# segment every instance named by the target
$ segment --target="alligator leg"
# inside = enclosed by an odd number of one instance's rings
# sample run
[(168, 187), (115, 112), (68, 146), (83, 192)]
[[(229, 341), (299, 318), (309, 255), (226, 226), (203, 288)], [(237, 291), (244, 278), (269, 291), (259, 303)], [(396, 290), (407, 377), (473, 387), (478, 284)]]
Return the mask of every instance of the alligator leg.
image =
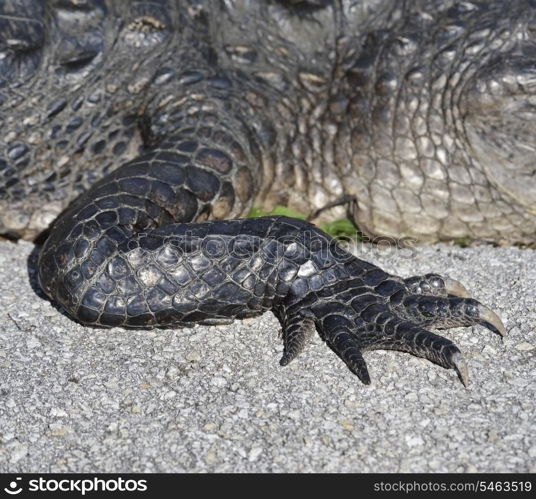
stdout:
[[(192, 216), (200, 212), (209, 181), (194, 195), (186, 186), (192, 187), (177, 152), (152, 152), (148, 159), (128, 164), (94, 187), (57, 221), (41, 254), (39, 266), (40, 281), (44, 290), (80, 322), (93, 325), (138, 327), (183, 326), (198, 322), (212, 324), (274, 310), (283, 325), (284, 353), (280, 363), (286, 365), (298, 355), (315, 326), (327, 343), (365, 384), (371, 381), (361, 352), (372, 349), (396, 349), (426, 358), (446, 368), (455, 368), (464, 384), (468, 381), (467, 369), (458, 348), (450, 341), (427, 331), (424, 327), (448, 327), (481, 324), (502, 334), (505, 330), (497, 316), (473, 299), (454, 296), (449, 292), (460, 289), (448, 281), (428, 277), (405, 280), (392, 276), (344, 251), (330, 237), (308, 222), (281, 217), (196, 223), (173, 223), (173, 213)], [(190, 177), (199, 174), (191, 164)]]
[[(298, 355), (315, 326), (327, 343), (365, 384), (371, 381), (361, 352), (372, 349), (396, 349), (426, 358), (446, 368), (455, 368), (463, 382), (467, 383), (467, 369), (459, 350), (452, 342), (423, 329), (423, 325), (449, 327), (460, 325), (481, 324), (489, 326), (485, 309), (474, 299), (412, 293), (401, 279), (391, 276), (373, 265), (358, 259), (337, 246), (334, 240), (309, 223), (283, 217), (266, 217), (257, 219), (167, 225), (131, 236), (128, 241), (105, 245), (98, 241), (92, 250), (85, 250), (93, 243), (86, 242), (88, 221), (84, 220), (82, 228), (71, 227), (68, 238), (76, 235), (68, 254), (60, 246), (55, 250), (45, 247), (39, 276), (49, 294), (60, 301), (80, 321), (88, 324), (139, 327), (188, 324), (246, 317), (273, 309), (283, 325), (284, 351), (280, 364), (285, 365)], [(65, 259), (64, 268), (53, 268), (48, 262)], [(85, 278), (88, 266), (93, 268), (93, 276)], [(95, 251), (100, 251), (101, 263), (96, 264)], [(110, 236), (109, 229), (105, 229), (106, 238)]]

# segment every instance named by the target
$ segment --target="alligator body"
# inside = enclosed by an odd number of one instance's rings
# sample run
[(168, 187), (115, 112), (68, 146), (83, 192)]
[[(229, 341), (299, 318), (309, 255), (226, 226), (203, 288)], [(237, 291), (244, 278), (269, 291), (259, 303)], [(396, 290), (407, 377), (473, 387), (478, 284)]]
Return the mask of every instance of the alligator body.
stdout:
[(285, 346), (282, 365), (296, 357), (314, 328), (364, 382), (370, 381), (361, 352), (373, 348), (391, 348), (410, 352), (457, 371), (464, 383), (468, 379), (465, 364), (455, 344), (425, 329), (482, 324), (503, 335), (504, 327), (496, 315), (468, 296), (460, 284), (434, 274), (402, 280), (346, 253), (313, 225), (286, 218), (235, 219), (246, 214), (254, 203), (269, 208), (282, 203), (307, 215), (348, 198), (350, 214), (365, 234), (408, 237), (424, 242), (462, 238), (513, 243), (536, 242), (536, 172), (533, 161), (536, 4), (532, 1), (376, 0), (160, 0), (131, 2), (95, 0), (1, 0), (0, 15), (0, 233), (8, 237), (34, 238), (52, 225), (39, 259), (41, 287), (77, 320), (92, 325), (146, 327), (227, 321), (272, 310), (281, 321)]

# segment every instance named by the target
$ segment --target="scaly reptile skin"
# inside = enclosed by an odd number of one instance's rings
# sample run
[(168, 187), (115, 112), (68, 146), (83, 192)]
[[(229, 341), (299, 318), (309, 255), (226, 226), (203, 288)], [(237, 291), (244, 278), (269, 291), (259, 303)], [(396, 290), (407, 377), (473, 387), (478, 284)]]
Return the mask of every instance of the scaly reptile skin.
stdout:
[(534, 8), (530, 0), (485, 2), (364, 0), (170, 1), (133, 2), (94, 0), (0, 1), (0, 125), (0, 232), (11, 237), (35, 237), (57, 216), (40, 256), (39, 277), (42, 288), (77, 320), (91, 325), (145, 327), (219, 323), (272, 310), (281, 321), (285, 346), (282, 365), (294, 358), (315, 326), (327, 343), (366, 384), (370, 381), (361, 352), (374, 348), (404, 350), (456, 370), (465, 384), (468, 371), (456, 345), (425, 329), (481, 324), (502, 335), (505, 328), (495, 314), (471, 298), (459, 284), (434, 274), (402, 280), (348, 254), (311, 224), (285, 218), (221, 221), (246, 214), (254, 200), (267, 206), (284, 203), (308, 214), (344, 196), (353, 198), (352, 215), (366, 233), (407, 236), (426, 241), (464, 237), (507, 242), (534, 242), (536, 224), (533, 163), (525, 158), (532, 150), (532, 84)]
[[(441, 328), (481, 324), (500, 334), (505, 332), (498, 316), (474, 299), (451, 295), (449, 291), (465, 294), (460, 285), (432, 274), (405, 280), (395, 277), (345, 251), (329, 236), (310, 223), (285, 217), (270, 217), (189, 224), (167, 224), (146, 232), (128, 228), (136, 219), (136, 207), (126, 207), (124, 201), (132, 196), (132, 190), (120, 195), (123, 178), (119, 177), (114, 183), (95, 187), (79, 206), (67, 211), (57, 223), (41, 254), (39, 276), (43, 289), (61, 303), (70, 314), (85, 324), (111, 326), (148, 327), (163, 325), (220, 324), (272, 310), (282, 324), (284, 349), (281, 365), (286, 365), (298, 355), (315, 327), (326, 342), (364, 383), (371, 383), (361, 351), (378, 348), (406, 351), (428, 359), (444, 367), (456, 369), (463, 383), (467, 384), (467, 369), (459, 350), (451, 341), (427, 331), (425, 327)], [(152, 199), (151, 193), (162, 189), (162, 179), (157, 170), (148, 169), (144, 179), (127, 178), (127, 185), (138, 185), (137, 194)]]

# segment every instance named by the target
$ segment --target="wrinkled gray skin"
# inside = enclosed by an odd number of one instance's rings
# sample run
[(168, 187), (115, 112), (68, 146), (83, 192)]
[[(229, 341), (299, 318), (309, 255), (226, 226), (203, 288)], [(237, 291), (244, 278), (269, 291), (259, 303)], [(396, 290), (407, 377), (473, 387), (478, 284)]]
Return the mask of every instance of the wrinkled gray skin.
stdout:
[(0, 9), (0, 233), (8, 237), (34, 238), (55, 220), (39, 260), (40, 286), (75, 319), (92, 325), (145, 327), (219, 323), (272, 310), (282, 323), (285, 349), (281, 364), (290, 363), (314, 328), (364, 383), (370, 382), (361, 352), (376, 347), (407, 351), (456, 370), (465, 384), (468, 372), (455, 344), (425, 329), (480, 324), (504, 335), (499, 317), (468, 296), (460, 284), (433, 274), (402, 280), (340, 250), (331, 238), (310, 224), (272, 216), (253, 221), (216, 221), (244, 215), (254, 203), (268, 207), (281, 203), (308, 214), (344, 197), (351, 197), (350, 212), (365, 233), (431, 241), (456, 238), (533, 243), (536, 239), (536, 174), (531, 162), (535, 9), (532, 1), (486, 2), (363, 0), (225, 0), (198, 0), (137, 2), (93, 0), (1, 1)]
[[(137, 155), (141, 146), (179, 129), (175, 110), (202, 107), (224, 119), (217, 109), (225, 104), (246, 128), (239, 135), (256, 156), (233, 180), (235, 195), (206, 213), (216, 219), (246, 214), (253, 201), (268, 208), (281, 203), (307, 214), (346, 194), (356, 197), (351, 212), (359, 227), (370, 235), (409, 236), (423, 242), (461, 238), (534, 243), (536, 239), (536, 179), (534, 158), (535, 3), (527, 0), (485, 2), (361, 0), (295, 2), (250, 0), (155, 2), (54, 1), (2, 0), (0, 7), (0, 232), (14, 237), (35, 238), (79, 194), (104, 174)], [(205, 79), (185, 85), (188, 71), (200, 71)], [(231, 86), (214, 84), (207, 83), (209, 78), (229, 79)]]

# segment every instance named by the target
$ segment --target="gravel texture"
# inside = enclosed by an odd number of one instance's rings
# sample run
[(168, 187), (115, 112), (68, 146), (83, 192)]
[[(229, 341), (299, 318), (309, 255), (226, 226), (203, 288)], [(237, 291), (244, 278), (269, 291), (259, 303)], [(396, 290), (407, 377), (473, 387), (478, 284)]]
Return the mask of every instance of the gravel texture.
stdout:
[(435, 246), (407, 249), (357, 247), (359, 255), (402, 277), (436, 271), (462, 281), (473, 295), (501, 315), (510, 333), (504, 341), (481, 326), (447, 331), (444, 335), (455, 340), (467, 359), (472, 381), (466, 390), (453, 372), (404, 353), (378, 351), (365, 353), (373, 383), (365, 387), (317, 336), (297, 360), (284, 369), (277, 364), (282, 352), (278, 321), (270, 314), (225, 326), (145, 331), (87, 328), (72, 322), (36, 291), (34, 246), (29, 243), (0, 242), (0, 472), (202, 472), (536, 472), (536, 308), (535, 303), (536, 251), (513, 248)]

